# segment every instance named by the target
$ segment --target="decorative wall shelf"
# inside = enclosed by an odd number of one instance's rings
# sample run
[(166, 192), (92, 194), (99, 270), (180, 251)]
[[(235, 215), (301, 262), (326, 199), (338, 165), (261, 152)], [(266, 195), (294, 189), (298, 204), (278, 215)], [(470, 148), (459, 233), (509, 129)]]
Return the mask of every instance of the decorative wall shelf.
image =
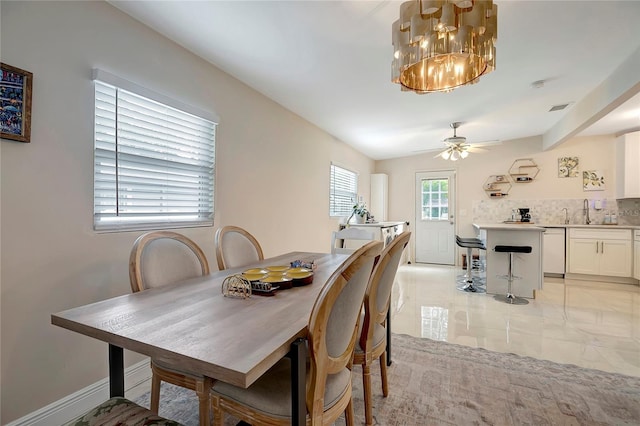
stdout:
[(491, 198), (499, 198), (508, 195), (509, 192), (512, 186), (507, 175), (490, 175), (486, 180), (482, 188), (487, 192), (487, 195)]
[(509, 173), (514, 183), (527, 183), (533, 181), (539, 172), (539, 168), (532, 158), (526, 158), (524, 159), (516, 159), (510, 168)]

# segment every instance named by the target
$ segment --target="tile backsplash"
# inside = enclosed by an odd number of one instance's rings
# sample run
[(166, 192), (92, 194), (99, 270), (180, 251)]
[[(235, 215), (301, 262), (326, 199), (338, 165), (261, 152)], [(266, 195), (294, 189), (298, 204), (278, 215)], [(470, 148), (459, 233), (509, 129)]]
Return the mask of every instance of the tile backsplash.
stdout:
[[(472, 204), (473, 223), (498, 223), (510, 219), (512, 208), (530, 208), (531, 222), (542, 224), (564, 224), (565, 216), (564, 208), (568, 209), (570, 224), (585, 224), (584, 199), (514, 199), (505, 198), (501, 199), (474, 200)], [(605, 213), (616, 213), (618, 218), (618, 224), (640, 226), (640, 199), (617, 200), (613, 199), (600, 199), (603, 209), (595, 210), (594, 205), (595, 199), (589, 199), (589, 214), (592, 224), (604, 224)]]

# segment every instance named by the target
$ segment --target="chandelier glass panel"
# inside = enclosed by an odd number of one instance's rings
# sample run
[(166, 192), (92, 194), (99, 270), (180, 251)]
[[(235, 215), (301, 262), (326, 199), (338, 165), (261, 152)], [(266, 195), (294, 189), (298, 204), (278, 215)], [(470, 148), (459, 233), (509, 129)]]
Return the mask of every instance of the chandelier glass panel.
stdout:
[(478, 82), (479, 78), (495, 69), (495, 43), (497, 39), (497, 7), (492, 0), (413, 0), (402, 3), (400, 7), (400, 19), (393, 23), (392, 28), (393, 57), (392, 64), (392, 82), (400, 84), (402, 90), (423, 93), (451, 91), (457, 87)]

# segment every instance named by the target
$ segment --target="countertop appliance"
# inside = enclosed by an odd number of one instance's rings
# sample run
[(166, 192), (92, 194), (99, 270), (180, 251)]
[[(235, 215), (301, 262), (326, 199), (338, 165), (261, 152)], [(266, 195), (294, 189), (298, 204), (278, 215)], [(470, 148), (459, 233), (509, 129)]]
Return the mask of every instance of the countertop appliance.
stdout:
[(521, 219), (519, 220), (522, 222), (530, 222), (531, 218), (531, 216), (529, 212), (530, 210), (530, 208), (518, 208)]

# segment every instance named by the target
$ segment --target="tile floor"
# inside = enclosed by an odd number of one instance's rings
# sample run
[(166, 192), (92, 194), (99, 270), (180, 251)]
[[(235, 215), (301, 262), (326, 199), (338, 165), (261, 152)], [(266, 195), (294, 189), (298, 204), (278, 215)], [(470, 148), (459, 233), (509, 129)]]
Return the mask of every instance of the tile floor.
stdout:
[(544, 287), (528, 305), (510, 305), (493, 300), (492, 295), (456, 291), (455, 281), (462, 269), (446, 266), (422, 265), (401, 265), (398, 271), (391, 302), (393, 332), (428, 338), (501, 352), (506, 352), (640, 377), (640, 286), (633, 285), (545, 278)]

